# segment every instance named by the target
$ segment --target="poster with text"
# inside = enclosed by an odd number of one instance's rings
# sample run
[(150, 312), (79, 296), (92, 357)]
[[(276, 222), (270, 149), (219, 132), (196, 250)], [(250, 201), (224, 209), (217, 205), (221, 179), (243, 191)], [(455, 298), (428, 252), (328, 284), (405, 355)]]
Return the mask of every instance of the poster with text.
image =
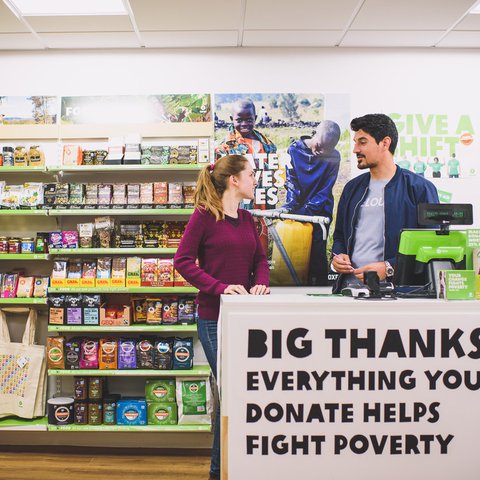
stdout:
[(61, 97), (61, 118), (62, 124), (104, 124), (109, 123), (116, 124), (167, 123), (192, 122), (211, 122), (211, 103), (209, 94), (163, 94), (161, 95), (135, 95), (113, 96), (83, 96)]
[(256, 216), (261, 240), (268, 256), (270, 268), (270, 282), (272, 286), (305, 285), (328, 285), (328, 269), (336, 205), (344, 185), (350, 179), (350, 136), (348, 128), (350, 99), (348, 95), (315, 93), (224, 93), (215, 95), (215, 158), (235, 154), (244, 155), (248, 158), (255, 170), (258, 183), (253, 200), (244, 202), (244, 208), (253, 210)]

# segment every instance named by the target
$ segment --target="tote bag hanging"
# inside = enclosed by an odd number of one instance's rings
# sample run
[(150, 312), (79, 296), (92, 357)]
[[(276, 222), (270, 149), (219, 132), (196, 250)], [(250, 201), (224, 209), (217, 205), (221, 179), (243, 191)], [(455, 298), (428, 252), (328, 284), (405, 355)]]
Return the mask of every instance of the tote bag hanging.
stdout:
[[(0, 417), (13, 415), (24, 418), (31, 418), (44, 415), (45, 405), (45, 384), (46, 380), (45, 347), (41, 345), (34, 345), (35, 330), (37, 318), (37, 313), (35, 309), (15, 308), (0, 309)], [(29, 313), (21, 343), (11, 343), (5, 312)]]

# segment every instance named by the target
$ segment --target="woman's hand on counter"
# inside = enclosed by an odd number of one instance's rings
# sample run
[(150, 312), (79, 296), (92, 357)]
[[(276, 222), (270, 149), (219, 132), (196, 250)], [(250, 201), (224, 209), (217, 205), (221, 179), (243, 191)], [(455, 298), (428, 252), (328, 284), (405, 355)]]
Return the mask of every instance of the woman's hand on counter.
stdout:
[(254, 285), (250, 290), (250, 294), (255, 295), (266, 295), (270, 293), (270, 288), (264, 285)]
[(248, 293), (246, 289), (245, 289), (243, 285), (235, 285), (231, 284), (233, 285), (228, 285), (228, 287), (224, 290), (223, 294), (236, 295), (248, 295)]

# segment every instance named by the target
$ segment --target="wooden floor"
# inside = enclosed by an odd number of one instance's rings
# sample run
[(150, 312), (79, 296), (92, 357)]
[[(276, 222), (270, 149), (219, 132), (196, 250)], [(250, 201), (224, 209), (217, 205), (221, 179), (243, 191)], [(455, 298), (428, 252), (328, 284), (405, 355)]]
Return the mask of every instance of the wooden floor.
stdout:
[(150, 479), (163, 480), (208, 480), (210, 458), (206, 455), (202, 456), (170, 455), (165, 456), (156, 454), (145, 455), (77, 454), (63, 454), (17, 452), (0, 452), (0, 480), (52, 480), (56, 479), (95, 480), (111, 479), (128, 480), (146, 480)]

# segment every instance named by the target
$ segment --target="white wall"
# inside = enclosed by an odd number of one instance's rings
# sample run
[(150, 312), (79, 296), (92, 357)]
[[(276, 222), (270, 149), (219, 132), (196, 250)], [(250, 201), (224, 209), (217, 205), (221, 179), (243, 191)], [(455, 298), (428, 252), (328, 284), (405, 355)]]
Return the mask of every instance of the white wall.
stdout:
[[(477, 93), (480, 71), (480, 50), (434, 49), (276, 49), (182, 49), (160, 50), (9, 52), (0, 53), (1, 70), (0, 95), (79, 95), (214, 92), (305, 92), (346, 93), (351, 95), (351, 117), (373, 112), (398, 113), (447, 114), (455, 122), (459, 115), (468, 114), (474, 121), (475, 134), (480, 127), (480, 97)], [(480, 226), (480, 197), (476, 186), (480, 170), (475, 177), (454, 182), (443, 179), (435, 182), (440, 189), (455, 192), (451, 202), (470, 202), (479, 205), (475, 210), (476, 226)], [(469, 152), (475, 151), (480, 159), (480, 143), (477, 138)]]

